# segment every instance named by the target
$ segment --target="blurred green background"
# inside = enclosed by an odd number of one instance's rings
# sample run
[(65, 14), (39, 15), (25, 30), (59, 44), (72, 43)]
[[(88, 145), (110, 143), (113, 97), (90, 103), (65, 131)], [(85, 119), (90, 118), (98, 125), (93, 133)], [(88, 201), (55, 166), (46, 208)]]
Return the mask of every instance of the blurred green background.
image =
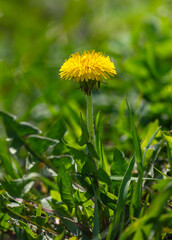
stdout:
[(130, 137), (126, 109), (125, 97), (134, 109), (134, 116), (141, 138), (143, 138), (149, 124), (157, 119), (164, 129), (171, 130), (172, 120), (172, 17), (171, 13), (172, 1), (168, 0), (147, 0), (143, 1), (133, 0), (48, 0), (2, 0), (0, 6), (0, 108), (16, 115), (22, 120), (33, 123), (46, 132), (58, 118), (65, 122), (70, 130), (70, 135), (75, 140), (80, 136), (80, 111), (85, 117), (85, 97), (77, 88), (77, 84), (70, 81), (64, 81), (59, 78), (59, 68), (70, 54), (85, 50), (93, 50), (100, 51), (110, 56), (117, 69), (117, 77), (108, 81), (109, 84), (101, 87), (100, 94), (94, 93), (95, 116), (100, 109), (103, 124), (102, 133), (103, 141), (108, 150), (115, 145), (126, 150), (126, 141)]

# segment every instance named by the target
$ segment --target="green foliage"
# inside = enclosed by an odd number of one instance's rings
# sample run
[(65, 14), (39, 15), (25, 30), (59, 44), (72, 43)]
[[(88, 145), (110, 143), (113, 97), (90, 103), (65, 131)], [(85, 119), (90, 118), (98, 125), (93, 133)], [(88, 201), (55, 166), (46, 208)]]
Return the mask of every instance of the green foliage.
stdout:
[[(65, 239), (78, 240), (102, 239), (137, 240), (147, 239), (152, 240), (171, 239), (172, 234), (171, 187), (172, 167), (172, 137), (171, 133), (172, 125), (172, 86), (171, 77), (172, 41), (171, 2), (162, 0), (156, 1), (139, 1), (133, 0), (115, 1), (63, 0), (54, 1), (15, 0), (2, 2), (0, 12), (0, 116), (1, 120), (0, 125), (0, 239), (41, 240), (61, 240)], [(108, 84), (102, 84), (99, 93), (93, 92), (96, 146), (89, 142), (89, 136), (85, 119), (85, 100), (78, 87), (77, 83), (61, 80), (58, 75), (58, 70), (66, 58), (71, 54), (85, 49), (100, 51), (108, 55), (115, 64), (118, 76), (114, 79), (107, 80)], [(129, 103), (125, 102), (126, 95)]]
[[(145, 159), (146, 154), (153, 145), (151, 145), (153, 141), (159, 141), (164, 144), (168, 143), (167, 151), (170, 151), (170, 137), (165, 133), (162, 135), (157, 135), (160, 129), (154, 130), (149, 135), (150, 139), (147, 139), (142, 154), (140, 144), (130, 109), (129, 109), (131, 129), (132, 128), (134, 155), (129, 162), (121, 151), (116, 148), (113, 151), (113, 158), (110, 171), (111, 175), (103, 169), (97, 153), (93, 145), (86, 141), (82, 148), (79, 145), (71, 148), (70, 143), (64, 143), (66, 151), (61, 155), (51, 155), (57, 145), (61, 143), (63, 139), (59, 140), (45, 137), (40, 135), (40, 130), (28, 123), (24, 123), (27, 127), (23, 131), (23, 122), (18, 121), (16, 117), (1, 111), (1, 116), (5, 122), (4, 126), (9, 140), (7, 145), (2, 141), (1, 151), (6, 150), (1, 156), (5, 175), (1, 181), (1, 192), (0, 196), (1, 202), (1, 221), (0, 228), (2, 232), (9, 231), (14, 231), (18, 239), (43, 239), (43, 237), (51, 239), (62, 239), (73, 234), (80, 239), (100, 239), (106, 237), (106, 239), (113, 239), (117, 237), (121, 239), (126, 239), (132, 235), (133, 239), (141, 238), (150, 238), (150, 236), (160, 236), (168, 221), (171, 215), (168, 201), (170, 197), (171, 189), (171, 178), (159, 170), (155, 166), (152, 176), (157, 175), (155, 178), (143, 176), (149, 168), (141, 168), (141, 159)], [(155, 155), (160, 154), (159, 148), (153, 148)], [(163, 176), (167, 177), (167, 179), (161, 180), (158, 184), (154, 184)], [(21, 156), (27, 164), (20, 165)], [(20, 145), (13, 144), (14, 141), (20, 139)], [(152, 193), (146, 190), (147, 186), (152, 187)], [(156, 196), (156, 191), (164, 193)], [(104, 231), (108, 228), (107, 237)], [(136, 170), (135, 168), (135, 162), (138, 162)], [(156, 225), (155, 224), (155, 219), (159, 219)], [(167, 228), (172, 229), (169, 223)], [(145, 195), (147, 200), (143, 202)], [(53, 126), (59, 127), (57, 123)], [(22, 150), (24, 155), (20, 155)]]

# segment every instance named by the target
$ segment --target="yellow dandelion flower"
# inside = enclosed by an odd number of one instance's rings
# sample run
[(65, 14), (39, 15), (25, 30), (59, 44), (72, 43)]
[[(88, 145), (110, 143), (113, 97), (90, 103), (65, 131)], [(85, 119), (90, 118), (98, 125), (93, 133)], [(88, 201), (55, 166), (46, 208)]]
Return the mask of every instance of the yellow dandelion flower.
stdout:
[(80, 87), (86, 94), (90, 93), (95, 86), (97, 81), (99, 83), (98, 87), (103, 80), (104, 79), (102, 78), (107, 79), (114, 76), (116, 73), (115, 67), (113, 61), (112, 63), (108, 55), (107, 58), (103, 53), (99, 52), (91, 51), (93, 52), (85, 51), (80, 55), (79, 53), (72, 54), (64, 63), (61, 67), (60, 70), (60, 77), (63, 79), (67, 80), (67, 79), (71, 80), (72, 79), (80, 83)]

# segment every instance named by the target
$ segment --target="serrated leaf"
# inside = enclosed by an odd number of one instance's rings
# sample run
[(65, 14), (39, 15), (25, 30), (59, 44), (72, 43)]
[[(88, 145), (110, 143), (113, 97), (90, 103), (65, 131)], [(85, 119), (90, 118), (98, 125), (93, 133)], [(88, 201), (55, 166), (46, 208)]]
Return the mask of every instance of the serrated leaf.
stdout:
[(17, 117), (9, 113), (2, 111), (0, 111), (0, 115), (1, 115), (4, 121), (4, 124), (6, 128), (7, 134), (9, 138), (15, 138), (17, 136), (22, 137), (27, 136), (33, 134), (38, 134), (42, 132), (36, 127), (29, 123), (25, 122), (19, 122), (17, 121)]
[(0, 139), (0, 157), (6, 172), (8, 174), (15, 179), (16, 178), (18, 178), (18, 174), (15, 171), (13, 167), (13, 163), (11, 158), (8, 152), (7, 153), (7, 148), (5, 144), (5, 142)]
[(91, 198), (94, 194), (93, 190), (92, 185), (88, 183), (85, 179), (86, 178), (82, 176), (78, 174), (77, 173), (76, 177), (78, 181), (83, 188), (87, 190), (87, 191), (90, 195)]
[(111, 183), (111, 180), (107, 173), (101, 168), (100, 167), (97, 171), (97, 176), (99, 180), (107, 184), (108, 185), (112, 184)]
[(12, 196), (15, 197), (21, 197), (28, 192), (29, 192), (32, 187), (34, 183), (34, 181), (26, 182), (24, 182), (20, 179), (15, 179), (17, 180), (6, 181), (8, 180), (4, 180), (3, 179), (2, 184), (7, 192)]
[(64, 166), (60, 166), (62, 167), (59, 169), (57, 181), (58, 181), (58, 184), (61, 196), (63, 202), (68, 206), (69, 210), (70, 210), (75, 206), (74, 201), (73, 194), (72, 181), (70, 176), (69, 173), (65, 170)]
[(74, 160), (77, 164), (77, 171), (80, 172), (81, 172), (82, 167), (84, 166), (85, 162), (91, 160), (88, 155), (83, 152), (83, 151), (75, 149), (75, 148), (67, 146), (68, 150), (69, 150), (69, 154), (71, 154)]
[(72, 160), (73, 162), (72, 156), (68, 155), (64, 155), (60, 156), (52, 156), (48, 157), (48, 158), (53, 166), (57, 169), (59, 169), (62, 164), (64, 166), (66, 170), (70, 171), (74, 171), (75, 170), (73, 165), (72, 164)]
[(44, 227), (47, 222), (49, 217), (47, 216), (35, 216), (37, 217), (33, 216), (29, 216), (31, 217), (29, 219), (33, 222), (40, 226)]
[(96, 166), (94, 162), (92, 161), (94, 160), (88, 159), (85, 163), (81, 171), (82, 175), (87, 176), (89, 176), (95, 173), (96, 171)]
[[(24, 145), (29, 152), (38, 160), (44, 163), (51, 168), (56, 171), (53, 166), (49, 163), (45, 157), (39, 155), (44, 152), (47, 148), (55, 146), (58, 142), (59, 141), (49, 138), (42, 137), (38, 135), (34, 135), (33, 133), (40, 133), (39, 129), (36, 128), (30, 124), (17, 122), (16, 117), (10, 114), (0, 111), (0, 113), (4, 120), (4, 124), (6, 128), (7, 134), (13, 141), (12, 144), (18, 143), (17, 144), (16, 148), (20, 147), (20, 146)], [(32, 145), (33, 149), (32, 149), (30, 145)]]
[(115, 147), (113, 154), (113, 161), (111, 167), (111, 175), (115, 175), (120, 176), (124, 175), (125, 172), (128, 166), (128, 162), (125, 159), (123, 153), (116, 148)]
[(114, 195), (108, 192), (104, 193), (101, 192), (100, 195), (101, 201), (107, 206), (111, 209), (114, 210), (116, 209), (116, 205), (117, 197)]
[(2, 184), (5, 189), (11, 196), (16, 197), (20, 197), (29, 192), (32, 187), (34, 183), (34, 180), (38, 178), (36, 177), (39, 177), (39, 174), (35, 173), (29, 173), (31, 174), (24, 175), (23, 178), (17, 179), (11, 179), (11, 177), (7, 176), (2, 182)]
[(44, 152), (50, 147), (54, 147), (59, 141), (57, 140), (45, 137), (36, 135), (30, 135), (25, 141), (33, 151), (39, 153), (37, 154), (42, 154)]
[(27, 224), (22, 221), (19, 221), (20, 223), (21, 228), (24, 229), (29, 240), (31, 240), (36, 238), (37, 234), (33, 232), (32, 231)]
[(87, 145), (88, 151), (91, 156), (92, 157), (98, 159), (99, 159), (99, 158), (93, 144), (89, 142), (88, 144), (87, 142)]
[(82, 234), (82, 231), (78, 228), (77, 224), (72, 221), (68, 219), (63, 218), (62, 221), (63, 223), (69, 231), (73, 233), (73, 234), (78, 236)]
[(77, 204), (82, 205), (87, 202), (88, 204), (88, 202), (91, 197), (91, 195), (87, 192), (80, 192), (79, 190), (75, 192), (74, 197), (75, 197), (75, 201), (77, 201)]

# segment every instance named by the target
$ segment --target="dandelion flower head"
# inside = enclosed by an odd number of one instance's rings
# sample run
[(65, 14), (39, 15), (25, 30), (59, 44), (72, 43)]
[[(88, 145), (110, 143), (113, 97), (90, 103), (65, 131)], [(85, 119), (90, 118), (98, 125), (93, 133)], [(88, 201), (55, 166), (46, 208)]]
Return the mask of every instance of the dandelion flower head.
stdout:
[(81, 54), (77, 53), (71, 55), (64, 63), (61, 67), (60, 70), (60, 76), (62, 79), (69, 80), (73, 79), (75, 81), (79, 82), (81, 90), (82, 90), (86, 93), (90, 92), (95, 86), (96, 82), (99, 82), (99, 86), (103, 79), (107, 79), (114, 76), (116, 73), (115, 67), (113, 62), (110, 60), (109, 56), (105, 56), (103, 53), (99, 52), (91, 51), (93, 52), (85, 51)]

